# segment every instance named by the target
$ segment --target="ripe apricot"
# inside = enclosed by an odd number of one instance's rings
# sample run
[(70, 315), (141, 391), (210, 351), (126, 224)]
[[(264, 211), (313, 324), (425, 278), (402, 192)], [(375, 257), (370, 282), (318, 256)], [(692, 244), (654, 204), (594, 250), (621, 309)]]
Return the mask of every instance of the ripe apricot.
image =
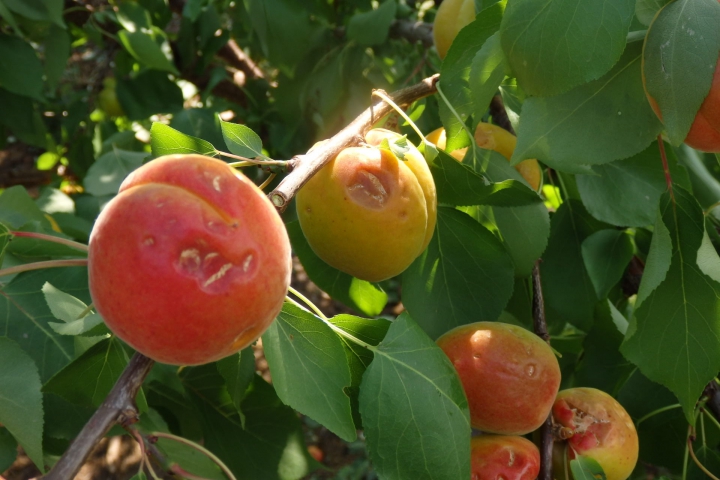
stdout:
[[(592, 388), (572, 388), (559, 392), (552, 409), (554, 422), (562, 428), (561, 434), (568, 442), (556, 442), (553, 457), (553, 462), (557, 478), (563, 478), (564, 467), (571, 471), (563, 463), (572, 459), (578, 454), (595, 459), (604, 470), (607, 480), (624, 480), (630, 476), (637, 462), (639, 448), (637, 432), (632, 420), (626, 411), (613, 397), (602, 391)], [(567, 449), (567, 458), (564, 456)]]
[(89, 245), (89, 284), (94, 306), (112, 331), (138, 351), (160, 362), (179, 365), (202, 364), (222, 358), (247, 346), (266, 330), (281, 308), (289, 284), (291, 269), (290, 244), (284, 225), (267, 197), (248, 179), (221, 161), (198, 155), (170, 155), (153, 160), (130, 174), (122, 184), (119, 193), (102, 211), (91, 234)]
[(437, 343), (454, 365), (464, 388), (468, 401), (472, 427), (486, 432), (513, 435), (522, 435), (537, 429), (548, 417), (559, 388), (561, 377), (559, 365), (551, 348), (535, 334), (518, 326), (497, 322), (478, 322), (454, 328), (437, 339)]
[(433, 35), (436, 48), (441, 59), (444, 59), (453, 41), (461, 29), (473, 21), (476, 15), (475, 6), (475, 0), (444, 0), (441, 4), (437, 11), (433, 25)]
[(471, 443), (471, 480), (494, 480), (498, 479), (511, 480), (533, 480), (537, 478), (540, 468), (540, 456), (538, 448), (531, 441), (519, 436), (510, 436), (486, 434), (472, 438)]
[[(516, 136), (501, 127), (492, 124), (481, 122), (477, 127), (474, 136), (476, 144), (481, 148), (486, 149), (493, 150), (503, 155), (506, 159), (510, 160), (514, 151), (517, 141)], [(514, 167), (535, 191), (539, 191), (542, 185), (542, 171), (538, 162), (536, 159), (526, 159)], [(440, 149), (445, 150), (446, 142), (446, 132), (442, 127), (426, 135), (426, 139), (434, 144)], [(448, 153), (455, 159), (462, 161), (465, 156), (468, 147), (456, 150)]]
[(346, 148), (312, 177), (295, 196), (299, 221), (304, 234), (315, 253), (329, 265), (358, 278), (375, 282), (395, 276), (405, 270), (426, 248), (432, 237), (436, 220), (436, 193), (429, 167), (420, 153), (411, 144), (403, 162), (391, 151), (377, 147), (384, 139), (395, 140), (399, 134), (377, 128), (366, 135), (367, 146)]

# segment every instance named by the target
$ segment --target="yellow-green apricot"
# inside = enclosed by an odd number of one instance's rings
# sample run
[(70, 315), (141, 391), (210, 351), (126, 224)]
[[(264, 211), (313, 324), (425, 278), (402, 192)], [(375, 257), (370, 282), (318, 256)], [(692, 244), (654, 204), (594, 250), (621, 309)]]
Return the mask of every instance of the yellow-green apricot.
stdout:
[(441, 59), (444, 59), (453, 41), (461, 29), (473, 21), (476, 15), (475, 6), (475, 0), (444, 0), (438, 9), (433, 25), (433, 35), (436, 48)]

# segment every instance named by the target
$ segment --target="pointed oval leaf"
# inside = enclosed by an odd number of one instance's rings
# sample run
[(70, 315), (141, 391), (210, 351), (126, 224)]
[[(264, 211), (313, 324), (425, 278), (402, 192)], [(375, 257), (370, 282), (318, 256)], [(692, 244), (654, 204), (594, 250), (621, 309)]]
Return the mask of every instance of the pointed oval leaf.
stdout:
[(262, 156), (262, 141), (258, 135), (251, 129), (245, 125), (237, 124), (221, 121), (221, 126), (223, 137), (227, 146), (231, 153), (244, 157), (253, 158)]
[(204, 140), (184, 134), (168, 126), (155, 121), (151, 128), (151, 139), (152, 153), (156, 157), (173, 154), (195, 154), (211, 156), (215, 156), (217, 152), (214, 146)]

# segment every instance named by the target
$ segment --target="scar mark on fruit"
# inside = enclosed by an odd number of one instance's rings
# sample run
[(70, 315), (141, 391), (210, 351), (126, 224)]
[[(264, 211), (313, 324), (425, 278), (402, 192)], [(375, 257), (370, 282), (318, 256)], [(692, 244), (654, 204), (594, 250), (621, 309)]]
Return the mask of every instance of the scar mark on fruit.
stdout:
[(206, 287), (215, 282), (224, 276), (228, 270), (229, 270), (234, 266), (230, 263), (222, 265), (220, 269), (203, 283), (203, 287)]
[(220, 183), (220, 176), (217, 176), (213, 178), (212, 183), (214, 189), (218, 192), (222, 191), (221, 190)]
[(155, 242), (154, 238), (151, 236), (149, 236), (145, 238), (143, 242), (145, 245), (150, 246), (154, 244)]
[(179, 263), (180, 267), (186, 270), (195, 270), (200, 267), (201, 261), (200, 255), (198, 250), (194, 248), (190, 248), (182, 251), (179, 258)]
[(533, 364), (528, 364), (525, 369), (525, 374), (526, 372), (527, 376), (531, 377), (535, 374), (536, 368), (537, 367)]
[(360, 170), (357, 174), (353, 183), (347, 186), (347, 190), (351, 198), (357, 203), (368, 208), (377, 209), (382, 209), (389, 195), (387, 190), (379, 178), (374, 174), (364, 170)]
[(243, 272), (247, 273), (250, 268), (252, 262), (254, 258), (252, 254), (249, 254), (245, 259), (242, 266)]

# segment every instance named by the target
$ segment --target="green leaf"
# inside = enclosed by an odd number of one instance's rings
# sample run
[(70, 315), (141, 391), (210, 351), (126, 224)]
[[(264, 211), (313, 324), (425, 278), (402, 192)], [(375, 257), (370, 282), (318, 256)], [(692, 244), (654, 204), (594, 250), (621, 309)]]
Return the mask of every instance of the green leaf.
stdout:
[(648, 95), (655, 99), (662, 114), (663, 122), (671, 144), (678, 145), (683, 142), (702, 103), (710, 90), (720, 51), (720, 5), (716, 0), (677, 0), (666, 5), (656, 17), (648, 31), (643, 52), (643, 71)]
[(176, 441), (164, 438), (159, 438), (156, 445), (165, 456), (168, 462), (178, 464), (186, 471), (202, 478), (214, 480), (224, 480), (227, 478), (223, 474), (218, 465), (203, 453), (192, 447)]
[(130, 32), (134, 32), (151, 29), (152, 25), (152, 20), (149, 12), (139, 4), (131, 1), (121, 1), (118, 5), (116, 16), (122, 27)]
[(8, 245), (11, 239), (10, 229), (4, 224), (0, 223), (0, 266), (2, 266), (5, 253)]
[[(578, 189), (585, 207), (596, 219), (618, 226), (642, 227), (653, 224), (657, 213), (657, 207), (661, 194), (668, 189), (657, 142), (653, 142), (648, 148), (631, 158), (593, 167), (594, 175), (580, 175), (576, 177)], [(678, 165), (677, 158), (666, 143), (665, 148), (667, 153), (671, 176), (674, 181), (687, 188), (690, 186), (687, 171)]]
[(573, 480), (606, 480), (606, 476), (600, 464), (594, 459), (586, 456), (578, 455), (572, 460), (570, 460), (570, 464)]
[(204, 446), (217, 455), (233, 472), (238, 480), (295, 480), (309, 474), (312, 463), (304, 444), (302, 429), (296, 412), (282, 404), (272, 387), (256, 375), (240, 408), (246, 415), (245, 429), (241, 424), (240, 420), (224, 385), (223, 379), (213, 365), (188, 368), (183, 373), (183, 383), (194, 406), (192, 412), (200, 415)]
[(635, 13), (637, 18), (643, 25), (648, 26), (651, 24), (657, 13), (662, 7), (672, 0), (637, 0), (635, 7)]
[(428, 163), (435, 182), (439, 202), (447, 205), (460, 206), (479, 205), (518, 206), (541, 202), (540, 196), (522, 182), (511, 178), (497, 183), (487, 183), (483, 177), (465, 164), (459, 162), (444, 151), (438, 151), (438, 156)]
[(286, 228), (288, 232), (294, 252), (298, 257), (309, 278), (322, 290), (327, 293), (334, 299), (368, 316), (374, 316), (380, 314), (387, 303), (387, 294), (377, 285), (351, 276), (332, 267), (323, 261), (315, 254), (305, 238), (298, 221), (286, 223)]
[(593, 0), (564, 0), (549, 2), (545, 0), (516, 0), (508, 3), (500, 31), (503, 50), (511, 67), (524, 91), (533, 96), (550, 96), (566, 92), (571, 88), (598, 78), (607, 72), (617, 62), (625, 48), (626, 38), (634, 14), (635, 0), (611, 0), (600, 2)]
[(129, 359), (121, 343), (117, 338), (113, 337), (98, 342), (55, 375), (44, 385), (43, 391), (47, 393), (53, 393), (76, 405), (91, 407), (98, 407), (105, 399), (126, 366)]
[(221, 121), (214, 110), (207, 108), (188, 108), (174, 114), (169, 125), (182, 133), (203, 139), (214, 145), (222, 145), (224, 141), (221, 129)]
[(17, 448), (17, 442), (7, 429), (0, 427), (0, 471), (7, 471), (16, 459), (18, 455)]
[(0, 0), (0, 15), (14, 30), (17, 33), (21, 32), (21, 31), (13, 14), (3, 2), (3, 0)]
[(390, 27), (395, 18), (397, 7), (395, 0), (385, 0), (377, 9), (366, 12), (358, 13), (350, 17), (347, 28), (347, 37), (361, 46), (367, 46), (380, 45), (386, 42)]
[(152, 153), (156, 157), (173, 154), (197, 154), (202, 155), (215, 156), (217, 153), (213, 145), (201, 139), (193, 137), (180, 133), (179, 131), (158, 122), (153, 122), (151, 129), (151, 139)]
[(67, 323), (77, 320), (81, 314), (86, 312), (87, 306), (83, 301), (56, 288), (51, 283), (47, 282), (42, 286), (42, 291), (49, 308), (55, 318), (62, 320)]
[(42, 22), (49, 21), (54, 23), (60, 27), (65, 28), (63, 20), (63, 12), (64, 4), (63, 0), (2, 0), (8, 8), (16, 13), (25, 17), (28, 19)]
[(169, 78), (166, 72), (155, 70), (146, 70), (131, 78), (121, 78), (117, 79), (116, 93), (122, 108), (130, 120), (146, 120), (149, 116), (162, 113), (174, 113), (183, 109), (183, 93), (179, 86)]
[(28, 43), (17, 37), (8, 35), (0, 34), (0, 85), (11, 92), (37, 99), (42, 99), (43, 77), (43, 67), (34, 50)]
[(623, 231), (612, 229), (606, 229), (593, 233), (582, 242), (582, 255), (586, 269), (594, 287), (598, 299), (606, 299), (612, 287), (620, 281), (627, 266), (633, 256), (634, 250), (630, 235)]
[(403, 275), (403, 304), (414, 318), (433, 339), (454, 327), (482, 320), (493, 320), (498, 317), (510, 298), (513, 290), (514, 272), (512, 261), (498, 239), (484, 227), (467, 215), (451, 208), (439, 207), (438, 220), (434, 236), (425, 252), (413, 262)]
[(122, 181), (134, 170), (140, 167), (145, 159), (150, 155), (146, 152), (138, 152), (123, 150), (115, 148), (110, 152), (106, 153), (99, 157), (90, 167), (84, 179), (84, 185), (87, 192), (96, 196), (112, 195), (117, 194)]
[(56, 25), (52, 25), (48, 34), (44, 40), (45, 53), (44, 58), (44, 70), (47, 83), (50, 89), (53, 91), (65, 69), (71, 51), (70, 42), (70, 36), (66, 30)]
[(570, 199), (565, 201), (551, 219), (551, 231), (548, 245), (541, 264), (541, 274), (547, 319), (549, 326), (562, 329), (567, 322), (586, 332), (592, 326), (594, 309), (598, 298), (584, 263), (581, 249), (583, 241), (596, 231), (607, 227), (590, 216), (579, 201)]
[(180, 75), (172, 61), (172, 53), (165, 34), (154, 27), (151, 34), (146, 31), (132, 31), (122, 30), (118, 32), (118, 36), (122, 44), (130, 54), (145, 66), (150, 68), (173, 73), (177, 75)]
[(691, 194), (675, 185), (672, 198), (668, 193), (663, 195), (645, 271), (629, 328), (621, 350), (647, 377), (667, 387), (676, 395), (682, 406), (688, 422), (694, 423), (694, 407), (705, 386), (720, 371), (720, 260), (705, 231), (703, 212)]
[(473, 59), (469, 79), (470, 91), (470, 95), (475, 108), (475, 118), (479, 119), (483, 117), (494, 95), (505, 77), (506, 66), (505, 59), (500, 43), (500, 34), (497, 32), (488, 38)]
[(360, 390), (360, 408), (370, 456), (381, 479), (442, 479), (455, 480), (470, 477), (470, 430), (467, 400), (454, 368), (445, 354), (418, 326), (405, 312), (391, 326), (384, 340), (374, 351), (374, 358), (364, 375)]
[(105, 327), (103, 318), (98, 314), (90, 314), (78, 319), (67, 323), (49, 322), (49, 326), (57, 333), (61, 335), (68, 335), (75, 336), (79, 335), (88, 336), (99, 336), (107, 334), (111, 332)]
[(343, 390), (351, 384), (350, 372), (340, 338), (320, 319), (309, 312), (286, 302), (281, 312), (262, 337), (264, 350), (273, 378), (273, 385), (280, 399), (286, 404), (323, 425), (346, 441), (354, 441), (357, 436), (351, 413), (350, 402)]
[(262, 141), (258, 135), (251, 129), (244, 125), (221, 121), (220, 123), (224, 140), (227, 147), (233, 154), (249, 158), (262, 157)]
[[(707, 444), (702, 445), (700, 441), (696, 441), (693, 447), (695, 455), (706, 470), (710, 472), (720, 472), (720, 456), (714, 448)], [(692, 460), (689, 464), (687, 478), (691, 480), (704, 480), (708, 478), (707, 474), (699, 468), (697, 464)]]
[(566, 93), (548, 98), (528, 98), (523, 105), (518, 132), (518, 142), (512, 158), (513, 166), (526, 158), (537, 158), (553, 168), (573, 173), (589, 173), (585, 165), (605, 163), (635, 155), (645, 149), (660, 133), (662, 126), (647, 102), (642, 84), (641, 71), (641, 42), (629, 44), (626, 51), (611, 71), (598, 80), (581, 85)]
[(29, 97), (12, 93), (6, 89), (0, 88), (0, 103), (3, 107), (0, 111), (0, 125), (4, 125), (23, 142), (44, 149), (48, 148), (47, 141), (47, 130), (37, 104), (32, 101)]
[[(474, 59), (485, 43), (499, 28), (506, 2), (502, 1), (487, 8), (479, 13), (475, 20), (462, 29), (455, 38), (442, 64), (440, 86), (452, 106), (463, 119), (475, 112), (475, 106), (472, 95), (470, 80), (472, 67)], [(440, 116), (447, 133), (447, 142), (446, 149), (450, 151), (467, 146), (467, 138), (461, 123), (451, 112), (440, 98)]]
[(47, 281), (59, 289), (81, 299), (83, 302), (90, 303), (88, 288), (87, 270), (84, 266), (41, 270), (20, 274), (4, 287), (0, 296), (0, 332), (14, 340), (31, 356), (38, 366), (41, 379), (44, 382), (73, 359), (74, 342), (71, 337), (57, 335), (47, 323), (55, 319), (48, 307), (41, 289)]
[(245, 419), (244, 414), (241, 409), (242, 402), (245, 397), (247, 390), (255, 375), (255, 358), (252, 348), (248, 347), (237, 353), (229, 356), (217, 362), (216, 363), (218, 371), (226, 381), (228, 391), (244, 425)]
[(42, 440), (43, 432), (43, 410), (40, 379), (37, 367), (33, 360), (16, 342), (6, 337), (0, 337), (0, 393), (0, 421), (15, 438), (38, 468), (44, 471)]

